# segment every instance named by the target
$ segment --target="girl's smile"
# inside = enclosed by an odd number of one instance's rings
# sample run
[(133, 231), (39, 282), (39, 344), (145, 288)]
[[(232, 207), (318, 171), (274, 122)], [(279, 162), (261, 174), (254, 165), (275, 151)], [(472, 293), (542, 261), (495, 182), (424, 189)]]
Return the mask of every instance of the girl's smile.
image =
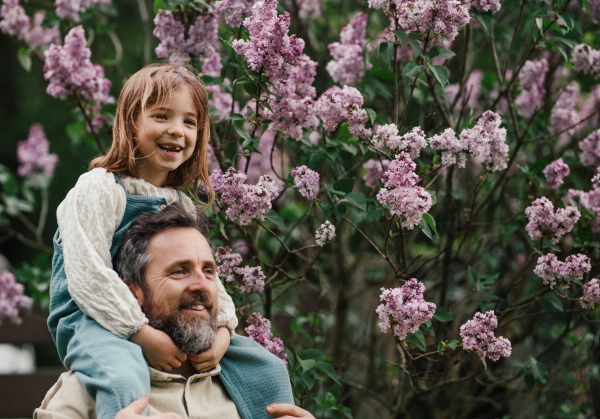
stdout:
[(184, 88), (178, 88), (172, 92), (170, 99), (146, 108), (144, 112), (140, 112), (137, 122), (139, 128), (136, 137), (140, 153), (143, 157), (139, 171), (139, 176), (148, 182), (159, 187), (164, 184), (170, 171), (174, 170), (191, 157), (196, 145), (198, 126), (198, 112), (189, 91)]

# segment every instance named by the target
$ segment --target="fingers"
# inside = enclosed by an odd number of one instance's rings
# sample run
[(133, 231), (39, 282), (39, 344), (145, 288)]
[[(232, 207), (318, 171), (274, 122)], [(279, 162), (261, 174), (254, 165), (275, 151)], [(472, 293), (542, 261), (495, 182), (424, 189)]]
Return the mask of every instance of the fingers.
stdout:
[(279, 404), (274, 403), (266, 407), (266, 412), (276, 418), (299, 418), (314, 419), (314, 417), (307, 411), (303, 409), (292, 404), (285, 403)]
[(143, 394), (139, 399), (133, 402), (129, 405), (120, 411), (115, 417), (115, 419), (124, 419), (132, 417), (132, 415), (137, 415), (141, 414), (146, 407), (149, 399), (147, 395)]
[(183, 362), (187, 360), (187, 355), (184, 353), (180, 351), (175, 356), (175, 357), (178, 361)]

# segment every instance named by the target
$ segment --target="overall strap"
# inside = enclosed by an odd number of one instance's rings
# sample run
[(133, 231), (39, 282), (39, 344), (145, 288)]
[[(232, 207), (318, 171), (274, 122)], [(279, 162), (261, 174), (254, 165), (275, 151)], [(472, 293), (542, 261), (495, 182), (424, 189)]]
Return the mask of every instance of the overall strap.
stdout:
[(180, 190), (177, 190), (178, 198), (178, 203), (181, 204), (182, 204), (182, 194)]
[(117, 173), (113, 173), (114, 176), (116, 181), (124, 190), (126, 192), (125, 188), (122, 182), (122, 181)]

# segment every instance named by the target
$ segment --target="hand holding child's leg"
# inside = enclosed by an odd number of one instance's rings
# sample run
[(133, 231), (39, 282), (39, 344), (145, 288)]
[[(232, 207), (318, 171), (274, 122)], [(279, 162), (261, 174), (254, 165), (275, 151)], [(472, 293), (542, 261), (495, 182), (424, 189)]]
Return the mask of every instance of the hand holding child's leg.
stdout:
[(197, 373), (203, 373), (215, 368), (222, 358), (229, 347), (231, 336), (230, 338), (230, 333), (227, 328), (221, 326), (218, 330), (210, 349), (200, 354), (188, 354), (188, 357)]
[(170, 371), (174, 368), (180, 367), (182, 363), (188, 358), (173, 342), (167, 334), (152, 327), (146, 324), (136, 333), (129, 340), (139, 345), (142, 349), (144, 355), (149, 365), (158, 370), (163, 371)]

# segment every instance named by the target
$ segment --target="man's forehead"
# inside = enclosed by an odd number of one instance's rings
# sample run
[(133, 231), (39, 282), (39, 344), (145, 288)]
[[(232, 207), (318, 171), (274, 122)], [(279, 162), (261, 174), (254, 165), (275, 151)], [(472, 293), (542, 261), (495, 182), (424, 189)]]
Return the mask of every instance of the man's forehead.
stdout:
[(181, 257), (196, 257), (202, 260), (214, 260), (210, 246), (205, 237), (197, 230), (193, 228), (173, 228), (161, 232), (152, 237), (149, 244), (149, 250), (152, 255), (153, 259), (164, 257), (173, 258), (174, 256)]

